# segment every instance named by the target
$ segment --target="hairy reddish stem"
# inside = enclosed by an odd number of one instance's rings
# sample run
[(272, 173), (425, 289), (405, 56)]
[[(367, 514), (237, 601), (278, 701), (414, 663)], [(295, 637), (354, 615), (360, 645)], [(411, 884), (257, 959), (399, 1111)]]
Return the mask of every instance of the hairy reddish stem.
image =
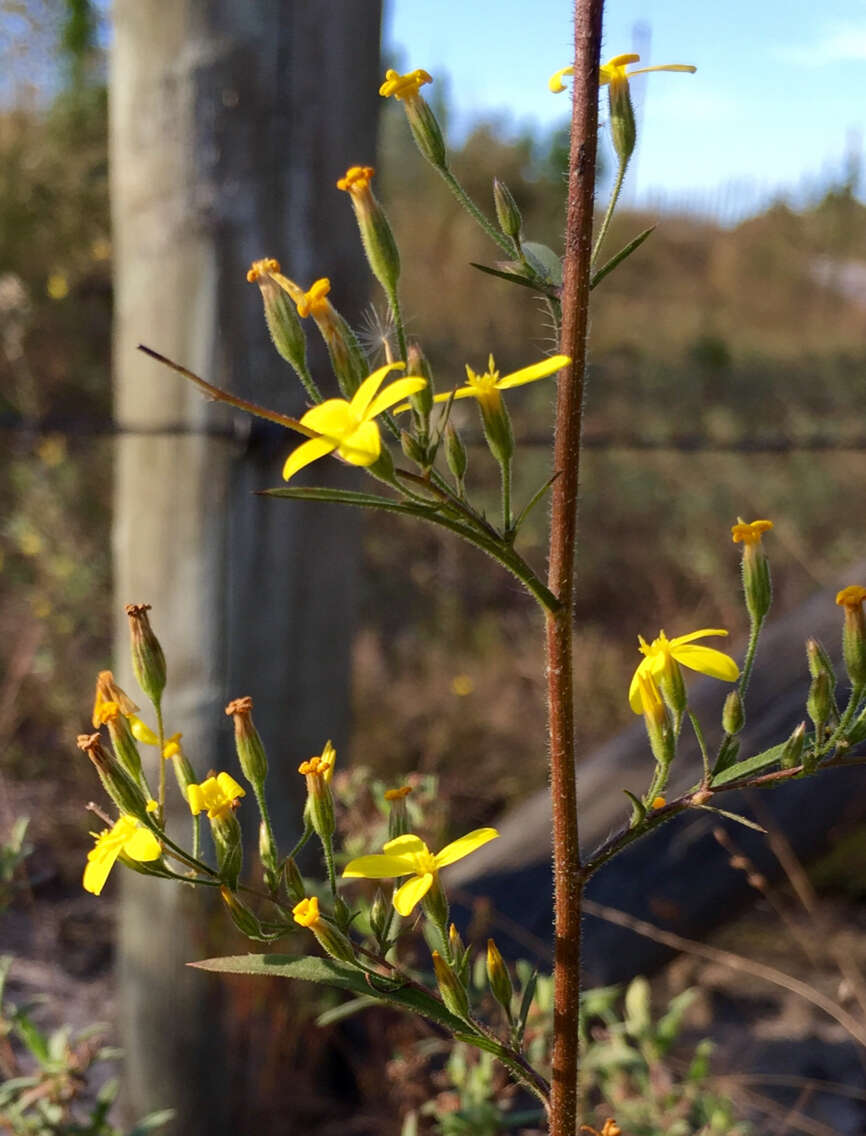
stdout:
[(578, 833), (572, 645), (578, 488), (582, 407), (586, 359), (598, 114), (598, 90), (603, 0), (575, 0), (575, 49), (566, 242), (563, 277), (561, 350), (572, 361), (559, 375), (553, 467), (558, 475), (553, 485), (548, 586), (562, 606), (546, 618), (549, 734), (553, 822), (555, 917), (554, 1016), (553, 1069), (550, 1136), (574, 1136), (579, 1126), (578, 1068), (582, 877)]

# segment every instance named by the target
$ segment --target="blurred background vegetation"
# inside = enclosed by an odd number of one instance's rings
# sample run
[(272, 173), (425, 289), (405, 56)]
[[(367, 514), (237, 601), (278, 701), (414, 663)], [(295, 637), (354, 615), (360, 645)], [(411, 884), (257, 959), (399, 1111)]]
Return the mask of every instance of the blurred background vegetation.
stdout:
[[(789, 607), (863, 553), (854, 505), (866, 458), (866, 427), (855, 412), (866, 360), (866, 209), (858, 198), (860, 169), (852, 158), (844, 178), (797, 213), (783, 202), (730, 228), (707, 217), (622, 213), (615, 224), (610, 251), (650, 223), (659, 226), (639, 252), (598, 288), (592, 326), (592, 366), (587, 399), (578, 635), (583, 745), (587, 749), (630, 720), (624, 693), (636, 635), (700, 625), (744, 628), (728, 526), (738, 515), (774, 517), (773, 555), (779, 605)], [(87, 0), (4, 3), (2, 11), (0, 141), (0, 548), (5, 586), (0, 604), (0, 745), (3, 778), (24, 782), (38, 802), (31, 834), (51, 832), (77, 850), (87, 839), (79, 817), (55, 806), (88, 795), (90, 779), (68, 744), (85, 723), (94, 672), (109, 661), (111, 428), (110, 413), (111, 256), (106, 148), (105, 48), (109, 31)], [(457, 825), (487, 822), (521, 794), (544, 783), (542, 668), (534, 612), (509, 578), (454, 541), (378, 516), (366, 528), (362, 612), (355, 646), (353, 759), (386, 775), (412, 770), (443, 776)], [(491, 350), (503, 372), (524, 365), (552, 347), (544, 310), (524, 293), (471, 268), (469, 262), (494, 263), (494, 251), (417, 156), (398, 107), (384, 106), (378, 182), (402, 247), (405, 310), (443, 389), (460, 380), (465, 361), (480, 369)], [(472, 196), (489, 206), (493, 173), (509, 183), (523, 211), (527, 237), (559, 247), (562, 231), (567, 132), (512, 139), (490, 122), (479, 124), (453, 157)], [(550, 475), (545, 441), (552, 418), (553, 386), (547, 382), (522, 389), (509, 400), (522, 449), (516, 470), (518, 501)], [(454, 407), (470, 444), (470, 478), (493, 498), (497, 477), (470, 406)], [(524, 531), (527, 555), (542, 564), (546, 510), (542, 505)], [(78, 876), (78, 858), (57, 858), (62, 875)], [(369, 334), (382, 315), (371, 307)], [(291, 249), (276, 252), (290, 269)]]

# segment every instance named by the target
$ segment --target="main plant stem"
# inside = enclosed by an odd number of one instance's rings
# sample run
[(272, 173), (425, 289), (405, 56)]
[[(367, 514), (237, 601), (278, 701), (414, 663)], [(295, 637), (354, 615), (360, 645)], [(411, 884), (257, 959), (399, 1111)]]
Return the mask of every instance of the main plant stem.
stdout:
[(572, 361), (559, 375), (553, 467), (558, 475), (553, 485), (548, 586), (562, 606), (546, 620), (549, 734), (553, 820), (555, 927), (553, 1076), (550, 1123), (550, 1136), (575, 1136), (579, 1123), (578, 1071), (582, 877), (578, 832), (577, 790), (576, 786), (572, 639), (581, 421), (586, 358), (598, 114), (598, 89), (603, 0), (575, 0), (575, 49), (566, 242), (563, 277), (561, 349)]

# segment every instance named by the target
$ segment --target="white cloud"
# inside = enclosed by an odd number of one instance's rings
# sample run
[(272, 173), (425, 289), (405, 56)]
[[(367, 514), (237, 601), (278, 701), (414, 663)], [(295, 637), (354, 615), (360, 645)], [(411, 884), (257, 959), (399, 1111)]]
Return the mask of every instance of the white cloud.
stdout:
[(799, 66), (818, 67), (855, 62), (866, 62), (866, 21), (859, 23), (837, 23), (826, 28), (812, 44), (780, 46), (775, 53), (779, 59)]

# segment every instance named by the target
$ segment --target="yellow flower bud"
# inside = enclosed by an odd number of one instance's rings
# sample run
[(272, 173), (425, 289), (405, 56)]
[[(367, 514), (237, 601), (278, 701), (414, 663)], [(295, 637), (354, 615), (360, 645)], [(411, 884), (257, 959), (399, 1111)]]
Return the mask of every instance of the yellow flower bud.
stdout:
[(448, 962), (442, 958), (438, 951), (434, 950), (432, 954), (435, 976), (443, 1002), (450, 1011), (459, 1017), (466, 1018), (469, 1013), (468, 995), (465, 988)]
[(396, 292), (400, 271), (400, 260), (396, 241), (384, 210), (372, 191), (371, 182), (374, 171), (372, 167), (353, 166), (348, 169), (344, 177), (337, 181), (337, 187), (347, 192), (354, 210), (367, 260), (373, 273), (389, 296), (393, 296)]
[(733, 543), (743, 543), (742, 576), (746, 605), (753, 623), (761, 623), (769, 610), (772, 600), (772, 589), (769, 562), (762, 544), (762, 535), (773, 528), (773, 522), (768, 520), (759, 520), (747, 523), (738, 517), (738, 522), (731, 527)]
[(226, 715), (232, 717), (234, 723), (236, 752), (244, 775), (256, 789), (261, 789), (267, 776), (268, 764), (264, 747), (259, 734), (252, 721), (251, 715), (253, 704), (252, 698), (247, 696), (230, 701), (225, 710)]
[(849, 678), (854, 687), (862, 687), (866, 682), (866, 620), (864, 616), (863, 604), (866, 599), (866, 589), (858, 585), (852, 585), (841, 590), (836, 597), (836, 603), (844, 608), (843, 654)]
[(507, 967), (494, 941), (491, 937), (487, 943), (486, 966), (490, 988), (497, 1001), (502, 1006), (510, 1021), (511, 1017), (511, 1005), (513, 994), (512, 982)]

